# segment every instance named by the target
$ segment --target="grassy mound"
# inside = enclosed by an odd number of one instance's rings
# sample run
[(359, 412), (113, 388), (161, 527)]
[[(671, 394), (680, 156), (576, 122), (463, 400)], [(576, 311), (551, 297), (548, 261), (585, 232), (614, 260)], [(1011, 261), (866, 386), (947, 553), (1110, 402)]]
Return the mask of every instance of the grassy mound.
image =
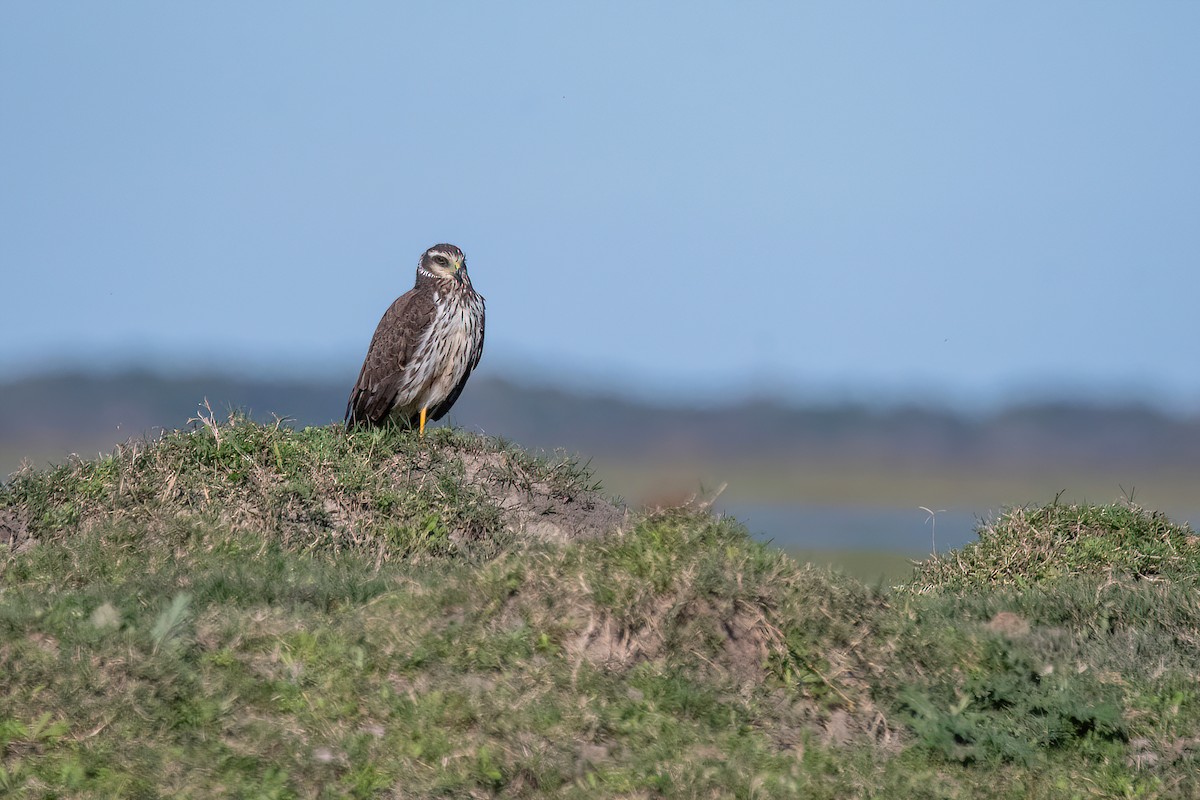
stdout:
[(1200, 791), (1199, 612), (1195, 602), (1194, 535), (1158, 517), (1126, 506), (1017, 509), (982, 531), (977, 544), (918, 567), (912, 582), (886, 591), (795, 562), (750, 540), (738, 523), (686, 508), (636, 516), (603, 498), (588, 472), (566, 457), (537, 458), (496, 441), (443, 429), (420, 440), (402, 431), (346, 433), (334, 428), (295, 430), (234, 420), (123, 447), (110, 457), (20, 474), (0, 489), (0, 795), (99, 797), (875, 797), (1179, 796)]
[(929, 591), (964, 590), (1002, 586), (1025, 587), (1082, 575), (1093, 575), (1191, 582), (1200, 576), (1200, 538), (1188, 527), (1175, 524), (1159, 512), (1151, 512), (1131, 504), (1097, 506), (1052, 504), (1039, 508), (1013, 508), (978, 530), (978, 540), (952, 555), (924, 563), (912, 583)]
[(363, 430), (347, 436), (336, 427), (295, 430), (278, 424), (262, 426), (235, 415), (222, 425), (209, 418), (195, 430), (169, 432), (153, 443), (135, 440), (96, 461), (75, 460), (50, 471), (20, 471), (4, 490), (8, 512), (0, 521), (12, 544), (62, 530), (87, 529), (97, 523), (128, 523), (155, 530), (190, 518), (263, 533), (285, 545), (304, 549), (369, 550), (382, 559), (470, 551), (480, 544), (493, 548), (515, 535), (558, 540), (605, 534), (621, 523), (624, 511), (599, 495), (588, 471), (563, 454), (552, 460), (535, 458), (500, 440), (471, 436), (448, 428), (434, 429), (425, 441), (394, 429)]

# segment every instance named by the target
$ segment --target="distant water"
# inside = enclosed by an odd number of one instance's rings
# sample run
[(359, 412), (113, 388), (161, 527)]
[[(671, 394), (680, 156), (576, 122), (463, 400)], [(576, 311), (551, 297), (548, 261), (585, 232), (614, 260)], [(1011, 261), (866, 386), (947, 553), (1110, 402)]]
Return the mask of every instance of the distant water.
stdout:
[[(996, 517), (996, 510), (935, 509), (936, 527), (928, 512), (917, 509), (877, 509), (873, 507), (748, 504), (718, 504), (718, 510), (741, 521), (758, 540), (771, 542), (785, 549), (834, 549), (842, 551), (883, 551), (923, 558), (936, 550), (941, 553), (975, 540), (978, 524)], [(1170, 515), (1179, 522), (1191, 522), (1194, 530), (1200, 519), (1200, 512), (1190, 515)]]
[(771, 542), (785, 549), (820, 549), (885, 551), (920, 557), (930, 554), (935, 546), (939, 553), (974, 540), (979, 517), (975, 512), (958, 509), (936, 510), (936, 528), (927, 512), (917, 509), (812, 506), (789, 504), (735, 504), (720, 504), (720, 511), (741, 521), (757, 539)]
[[(958, 509), (936, 510), (936, 528), (928, 512), (919, 509), (809, 506), (793, 504), (733, 504), (718, 504), (718, 510), (741, 521), (757, 539), (788, 549), (872, 550), (899, 553), (915, 557), (926, 557), (935, 550), (940, 553), (974, 542), (979, 521), (994, 519), (995, 511)], [(1179, 521), (1190, 521), (1194, 529), (1200, 521), (1200, 513), (1170, 516)]]

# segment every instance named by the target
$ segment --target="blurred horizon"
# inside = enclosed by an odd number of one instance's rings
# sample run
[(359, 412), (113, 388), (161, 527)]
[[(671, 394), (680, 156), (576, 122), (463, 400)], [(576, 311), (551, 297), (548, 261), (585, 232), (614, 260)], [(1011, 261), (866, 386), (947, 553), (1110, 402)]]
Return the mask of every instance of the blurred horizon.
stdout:
[[(649, 402), (618, 393), (527, 382), (486, 372), (473, 378), (446, 422), (477, 432), (503, 437), (534, 450), (565, 449), (597, 464), (617, 492), (647, 502), (677, 500), (708, 486), (731, 483), (728, 501), (860, 505), (991, 507), (1044, 500), (1057, 491), (1111, 498), (1141, 490), (1143, 498), (1192, 512), (1200, 477), (1200, 414), (1174, 415), (1140, 402), (1099, 404), (1062, 399), (1011, 405), (981, 412), (917, 403), (804, 402), (768, 397), (744, 397), (718, 403), (670, 403), (660, 397)], [(340, 423), (350, 379), (241, 376), (217, 373), (165, 374), (143, 369), (121, 372), (67, 371), (0, 380), (0, 465), (13, 470), (21, 458), (60, 460), (68, 452), (106, 451), (130, 437), (151, 436), (156, 429), (183, 427), (209, 407), (219, 416), (237, 410), (267, 422), (279, 418), (298, 426)]]
[[(966, 416), (989, 415), (1029, 405), (1063, 405), (1101, 408), (1140, 407), (1183, 420), (1200, 414), (1200, 393), (1167, 390), (1153, 382), (1109, 381), (1072, 382), (1030, 375), (990, 389), (968, 389), (916, 383), (829, 382), (805, 385), (766, 380), (749, 373), (734, 381), (682, 380), (648, 374), (622, 374), (617, 370), (516, 358), (496, 364), (496, 358), (485, 358), (473, 380), (502, 380), (533, 389), (603, 395), (655, 406), (703, 409), (749, 402), (767, 402), (791, 407), (852, 406), (884, 410), (913, 406)], [(239, 357), (180, 358), (134, 346), (114, 352), (66, 353), (0, 363), (0, 384), (73, 374), (101, 378), (130, 374), (143, 374), (170, 379), (209, 377), (323, 384), (342, 383), (349, 389), (361, 365), (362, 354), (331, 354), (319, 359), (297, 360)]]

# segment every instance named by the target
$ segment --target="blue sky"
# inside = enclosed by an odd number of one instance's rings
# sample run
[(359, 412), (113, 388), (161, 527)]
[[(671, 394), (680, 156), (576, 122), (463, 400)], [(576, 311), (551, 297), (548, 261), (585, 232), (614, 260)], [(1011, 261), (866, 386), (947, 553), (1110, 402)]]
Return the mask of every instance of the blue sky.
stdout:
[(380, 313), (412, 283), (416, 259), (427, 245), (450, 240), (466, 251), (475, 285), (488, 299), (487, 371), (642, 394), (701, 399), (764, 391), (789, 396), (918, 397), (968, 403), (1073, 392), (1200, 409), (1196, 316), (1200, 279), (1200, 3), (448, 4), (145, 4), (0, 4), (0, 261), (5, 289), (0, 326), (0, 378), (62, 363), (353, 377)]

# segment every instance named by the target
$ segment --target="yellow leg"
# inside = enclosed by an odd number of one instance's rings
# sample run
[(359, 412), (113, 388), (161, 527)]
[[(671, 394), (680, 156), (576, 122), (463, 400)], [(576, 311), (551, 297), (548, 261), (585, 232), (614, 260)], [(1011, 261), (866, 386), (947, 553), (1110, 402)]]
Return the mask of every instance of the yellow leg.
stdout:
[(420, 414), (419, 436), (423, 439), (425, 424), (426, 424), (427, 408), (422, 408)]

